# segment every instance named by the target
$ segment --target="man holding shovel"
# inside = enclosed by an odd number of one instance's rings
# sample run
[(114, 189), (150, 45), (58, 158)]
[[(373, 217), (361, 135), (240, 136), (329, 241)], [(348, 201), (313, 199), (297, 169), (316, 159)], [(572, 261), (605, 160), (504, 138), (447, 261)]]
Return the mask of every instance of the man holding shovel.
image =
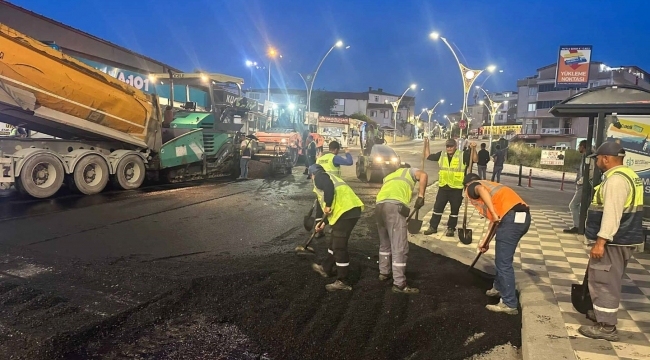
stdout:
[(316, 218), (324, 217), (324, 221), (319, 223), (316, 227), (317, 232), (322, 232), (326, 224), (332, 226), (327, 238), (328, 255), (321, 265), (313, 263), (311, 268), (323, 277), (330, 277), (335, 264), (338, 278), (334, 283), (326, 285), (326, 291), (352, 290), (351, 286), (346, 282), (349, 264), (348, 241), (352, 231), (358, 220), (364, 207), (363, 203), (349, 186), (343, 180), (336, 176), (325, 172), (322, 166), (315, 164), (309, 167), (309, 173), (313, 180), (314, 188), (318, 201), (316, 209)]
[[(512, 315), (518, 314), (518, 301), (515, 291), (515, 276), (513, 266), (514, 255), (519, 242), (529, 229), (531, 221), (529, 207), (514, 190), (504, 185), (497, 183), (480, 179), (477, 174), (470, 173), (465, 176), (464, 182), (467, 197), (472, 205), (478, 210), (480, 214), (491, 222), (490, 227), (497, 223), (496, 235), (495, 258), (496, 275), (492, 289), (486, 292), (486, 296), (501, 297), (501, 301), (496, 305), (486, 305), (487, 309), (494, 312), (500, 312)], [(484, 254), (489, 248), (489, 242), (483, 242), (478, 249)]]
[(390, 278), (391, 262), (392, 257), (393, 293), (415, 294), (419, 293), (419, 289), (407, 286), (406, 282), (405, 271), (407, 261), (409, 246), (407, 234), (407, 218), (410, 212), (409, 207), (415, 182), (420, 181), (418, 197), (414, 205), (415, 210), (419, 210), (424, 204), (424, 197), (428, 181), (428, 174), (421, 170), (408, 167), (396, 170), (383, 179), (383, 185), (377, 196), (376, 216), (380, 241), (379, 256), (379, 279), (383, 281)]

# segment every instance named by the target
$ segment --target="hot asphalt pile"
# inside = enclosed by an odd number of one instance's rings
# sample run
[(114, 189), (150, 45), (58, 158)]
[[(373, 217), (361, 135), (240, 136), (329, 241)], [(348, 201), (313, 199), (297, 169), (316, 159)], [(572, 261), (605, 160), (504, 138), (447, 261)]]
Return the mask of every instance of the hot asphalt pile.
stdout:
[[(282, 239), (274, 239), (275, 251), (263, 256), (211, 256), (150, 262), (136, 257), (99, 264), (56, 264), (59, 273), (33, 277), (27, 284), (6, 276), (0, 278), (0, 357), (34, 359), (70, 358), (285, 359), (463, 359), (506, 343), (520, 347), (521, 317), (490, 313), (484, 307), (488, 300), (484, 293), (491, 285), (490, 280), (467, 271), (467, 266), (411, 244), (407, 277), (412, 285), (420, 287), (421, 294), (412, 296), (392, 294), (390, 283), (377, 280), (378, 241), (374, 223), (368, 211), (355, 230), (351, 242), (351, 268), (352, 292), (328, 293), (323, 286), (332, 280), (322, 278), (309, 268), (315, 256), (298, 256), (287, 250), (305, 240), (305, 231), (295, 232)], [(106, 304), (85, 293), (81, 289), (90, 289), (111, 299), (128, 299), (93, 309), (92, 304)], [(322, 240), (316, 240), (314, 245), (319, 255), (327, 252)]]

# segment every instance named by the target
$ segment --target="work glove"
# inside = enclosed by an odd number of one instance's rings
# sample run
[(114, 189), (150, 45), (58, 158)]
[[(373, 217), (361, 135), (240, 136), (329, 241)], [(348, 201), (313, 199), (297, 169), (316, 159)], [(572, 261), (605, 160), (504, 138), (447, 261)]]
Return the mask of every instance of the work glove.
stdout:
[(417, 211), (418, 210), (422, 207), (423, 207), (424, 203), (424, 198), (422, 197), (418, 197), (414, 205), (414, 207)]

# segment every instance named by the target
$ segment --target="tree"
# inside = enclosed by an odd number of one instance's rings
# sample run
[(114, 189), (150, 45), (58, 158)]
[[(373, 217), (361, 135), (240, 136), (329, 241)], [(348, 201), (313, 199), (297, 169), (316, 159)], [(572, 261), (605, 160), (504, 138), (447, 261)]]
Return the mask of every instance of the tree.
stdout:
[(335, 100), (334, 96), (330, 93), (326, 91), (322, 90), (316, 90), (312, 92), (311, 101), (311, 111), (316, 112), (321, 116), (330, 116), (332, 107), (335, 105)]
[(372, 119), (366, 115), (360, 112), (358, 112), (349, 116), (350, 118), (358, 120), (363, 121), (376, 127), (377, 125), (377, 123)]

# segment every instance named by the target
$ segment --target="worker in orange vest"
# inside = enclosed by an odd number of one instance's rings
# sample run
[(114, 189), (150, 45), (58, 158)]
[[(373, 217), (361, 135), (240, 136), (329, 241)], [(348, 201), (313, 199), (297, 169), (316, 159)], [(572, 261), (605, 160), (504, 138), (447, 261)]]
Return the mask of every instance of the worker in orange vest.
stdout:
[[(513, 266), (514, 255), (519, 242), (528, 231), (531, 223), (530, 208), (515, 191), (508, 187), (499, 183), (483, 180), (476, 174), (468, 173), (463, 180), (467, 200), (478, 210), (480, 214), (491, 222), (498, 224), (496, 231), (495, 259), (496, 275), (492, 289), (486, 292), (487, 296), (502, 298), (497, 305), (487, 305), (486, 308), (491, 311), (514, 315), (518, 314), (518, 301), (515, 291), (515, 276)], [(485, 243), (484, 247), (478, 249), (483, 253), (488, 250), (489, 244)]]

